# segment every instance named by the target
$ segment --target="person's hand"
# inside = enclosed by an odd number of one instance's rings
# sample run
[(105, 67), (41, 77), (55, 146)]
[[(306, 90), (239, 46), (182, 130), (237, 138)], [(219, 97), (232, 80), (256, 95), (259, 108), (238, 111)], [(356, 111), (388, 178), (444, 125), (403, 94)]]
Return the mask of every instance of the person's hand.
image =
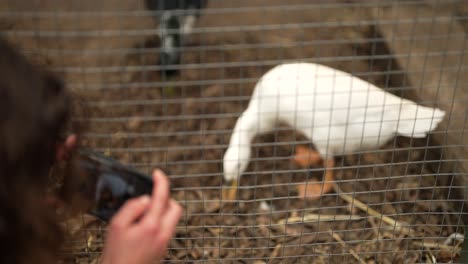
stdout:
[(154, 187), (151, 197), (144, 196), (127, 201), (112, 219), (108, 230), (107, 239), (102, 257), (102, 264), (113, 264), (128, 263), (143, 264), (152, 263), (162, 259), (165, 255), (169, 241), (174, 234), (176, 226), (182, 214), (182, 208), (177, 202), (169, 198), (169, 183), (167, 178), (162, 171), (157, 170), (153, 173)]

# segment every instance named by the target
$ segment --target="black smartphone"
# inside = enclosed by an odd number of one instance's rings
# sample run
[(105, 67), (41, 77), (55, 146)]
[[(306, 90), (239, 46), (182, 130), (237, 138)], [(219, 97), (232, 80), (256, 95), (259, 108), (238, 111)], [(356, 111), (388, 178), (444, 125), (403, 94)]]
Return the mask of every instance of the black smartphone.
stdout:
[(78, 154), (77, 165), (82, 171), (85, 179), (81, 189), (82, 196), (91, 207), (91, 214), (105, 221), (109, 221), (113, 216), (127, 200), (136, 197), (146, 194), (151, 194), (153, 187), (153, 181), (149, 176), (145, 175), (130, 167), (124, 165), (113, 159), (102, 154), (85, 149), (79, 149)]

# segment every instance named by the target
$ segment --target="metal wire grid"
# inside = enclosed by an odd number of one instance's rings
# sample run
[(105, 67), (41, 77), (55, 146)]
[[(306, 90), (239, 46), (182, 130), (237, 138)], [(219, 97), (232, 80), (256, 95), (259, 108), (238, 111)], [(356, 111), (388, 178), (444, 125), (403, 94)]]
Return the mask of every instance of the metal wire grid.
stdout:
[[(433, 87), (410, 83), (407, 77), (422, 71), (428, 75), (439, 74), (443, 69), (426, 66), (412, 70), (400, 63), (400, 59), (420, 57), (429, 62), (432, 57), (465, 56), (465, 49), (457, 48), (434, 52), (412, 52), (395, 54), (390, 51), (394, 42), (427, 40), (429, 46), (432, 41), (464, 37), (466, 33), (449, 30), (443, 34), (420, 35), (413, 25), (411, 37), (387, 39), (379, 31), (379, 25), (398, 27), (418, 23), (435, 25), (442, 21), (467, 25), (466, 7), (458, 1), (403, 1), (292, 1), (286, 4), (282, 1), (211, 0), (193, 31), (190, 43), (181, 48), (182, 64), (169, 66), (180, 71), (180, 75), (170, 79), (161, 78), (160, 71), (165, 69), (156, 63), (159, 50), (154, 16), (160, 12), (144, 10), (144, 5), (122, 1), (111, 3), (78, 3), (31, 6), (10, 2), (0, 14), (2, 33), (21, 47), (25, 54), (63, 75), (69, 87), (84, 97), (89, 116), (82, 117), (90, 126), (84, 136), (86, 144), (103, 151), (147, 173), (157, 166), (170, 173), (174, 197), (185, 206), (185, 215), (170, 246), (167, 263), (227, 262), (256, 263), (413, 263), (457, 262), (459, 255), (462, 212), (451, 204), (464, 199), (449, 195), (462, 187), (444, 178), (466, 175), (454, 168), (446, 170), (444, 164), (467, 161), (465, 157), (441, 159), (441, 153), (464, 146), (465, 126), (436, 130), (433, 135), (460, 136), (459, 143), (432, 144), (427, 138), (422, 140), (397, 138), (378, 149), (363, 151), (337, 159), (336, 174), (342, 193), (333, 192), (314, 202), (299, 200), (294, 188), (302, 181), (322, 176), (323, 168), (300, 168), (291, 161), (296, 146), (314, 143), (289, 127), (279, 126), (273, 132), (255, 139), (249, 169), (243, 174), (238, 204), (221, 203), (222, 166), (221, 161), (236, 119), (247, 105), (254, 85), (266, 70), (280, 63), (299, 59), (327, 64), (368, 80), (393, 93), (404, 96), (425, 93), (424, 89), (434, 88), (440, 91), (435, 98), (423, 97), (417, 102), (427, 105), (451, 105), (465, 102), (465, 96), (440, 97), (446, 87), (454, 84), (432, 83)], [(66, 245), (64, 255), (75, 261), (95, 262), (102, 249), (105, 226), (84, 215), (67, 223), (75, 238)], [(425, 8), (433, 16), (424, 16), (417, 12), (410, 18), (384, 19), (372, 12), (387, 12), (393, 8)], [(466, 65), (443, 66), (444, 73), (465, 74)], [(466, 124), (466, 112), (450, 113), (450, 119)]]

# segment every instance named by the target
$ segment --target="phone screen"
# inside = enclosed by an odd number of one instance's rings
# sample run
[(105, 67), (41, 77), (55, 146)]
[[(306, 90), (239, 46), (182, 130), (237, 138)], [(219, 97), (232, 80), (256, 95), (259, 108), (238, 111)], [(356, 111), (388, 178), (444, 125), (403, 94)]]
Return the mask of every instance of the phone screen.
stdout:
[(140, 196), (146, 194), (151, 194), (153, 187), (153, 182), (151, 178), (123, 165), (112, 159), (94, 152), (82, 151), (78, 160), (79, 166), (84, 171), (85, 183), (81, 189), (82, 194), (91, 206), (91, 213), (95, 215), (103, 220), (108, 221), (120, 208), (128, 199)]

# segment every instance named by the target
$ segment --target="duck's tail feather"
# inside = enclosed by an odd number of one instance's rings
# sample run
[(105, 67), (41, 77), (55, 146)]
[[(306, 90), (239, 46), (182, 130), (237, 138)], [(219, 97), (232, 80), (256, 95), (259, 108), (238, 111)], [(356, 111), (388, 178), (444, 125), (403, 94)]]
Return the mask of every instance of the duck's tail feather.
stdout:
[(445, 115), (445, 111), (436, 108), (432, 108), (419, 105), (413, 103), (404, 105), (401, 110), (397, 130), (397, 134), (408, 137), (420, 138), (424, 138), (430, 132), (434, 130), (443, 119)]

